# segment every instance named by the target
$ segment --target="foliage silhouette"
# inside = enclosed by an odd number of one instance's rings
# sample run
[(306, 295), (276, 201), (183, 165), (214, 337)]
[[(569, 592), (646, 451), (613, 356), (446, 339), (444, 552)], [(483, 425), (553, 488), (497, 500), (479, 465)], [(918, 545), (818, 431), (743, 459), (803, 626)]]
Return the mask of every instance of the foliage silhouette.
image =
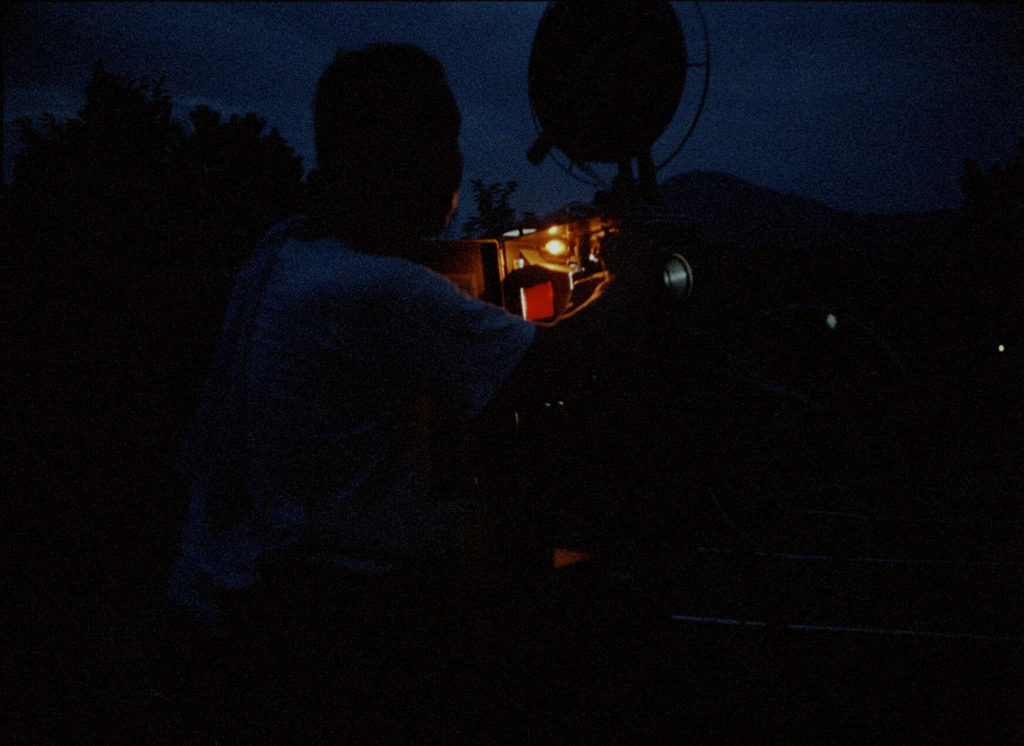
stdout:
[(994, 350), (1010, 351), (1013, 355), (998, 355), (1005, 358), (1017, 356), (1021, 348), (1019, 322), (1024, 309), (1024, 301), (1021, 297), (1020, 284), (1024, 276), (1024, 136), (1018, 138), (1016, 157), (1006, 166), (996, 163), (985, 173), (975, 160), (966, 160), (960, 182), (964, 197), (960, 210), (962, 255), (965, 265), (963, 315), (967, 330), (965, 336), (979, 348), (979, 353), (990, 356)]
[(151, 269), (154, 265), (238, 269), (262, 230), (296, 209), (303, 173), (300, 159), (275, 128), (265, 134), (266, 121), (255, 114), (233, 115), (223, 123), (219, 113), (201, 105), (189, 114), (191, 131), (173, 118), (170, 97), (163, 91), (164, 79), (129, 80), (107, 71), (99, 60), (85, 91), (87, 101), (76, 117), (59, 123), (51, 113), (40, 116), (38, 130), (28, 118), (17, 121), (24, 150), (16, 160), (8, 209), (18, 225), (14, 235), (27, 263), (42, 262), (47, 268), (73, 277), (84, 273), (97, 281)]
[(499, 238), (504, 232), (513, 228), (517, 222), (515, 208), (508, 203), (510, 198), (519, 185), (514, 180), (486, 185), (482, 180), (475, 179), (471, 181), (473, 193), (473, 199), (476, 206), (476, 214), (462, 224), (463, 233), (468, 238)]
[[(198, 258), (201, 264), (238, 269), (245, 260), (259, 236), (273, 223), (294, 212), (298, 208), (303, 172), (300, 160), (275, 127), (265, 134), (266, 120), (251, 112), (243, 116), (232, 114), (227, 121), (221, 121), (221, 114), (202, 104), (188, 115), (194, 131), (180, 139), (170, 158), (170, 181), (182, 215), (195, 215), (193, 222), (182, 221), (186, 245), (197, 246), (213, 255)], [(206, 236), (217, 236), (218, 245), (209, 244)]]
[(151, 259), (165, 244), (159, 237), (168, 229), (163, 201), (165, 167), (173, 144), (181, 134), (181, 126), (171, 119), (171, 102), (163, 90), (163, 80), (125, 80), (106, 71), (99, 60), (85, 91), (87, 100), (77, 117), (60, 122), (50, 113), (41, 115), (39, 131), (25, 117), (17, 122), (25, 149), (15, 161), (10, 201), (20, 230), (16, 232), (28, 262), (40, 262), (48, 269), (74, 275), (82, 273), (101, 276), (123, 269), (125, 263)]
[(965, 160), (960, 182), (964, 197), (961, 209), (964, 239), (969, 251), (976, 255), (993, 254), (1009, 250), (1018, 252), (1024, 245), (1024, 136), (1020, 136), (1017, 143), (1017, 154), (1012, 162), (1005, 167), (998, 163), (991, 166), (987, 173), (983, 172), (978, 163), (972, 159)]
[(11, 468), (28, 494), (39, 494), (31, 515), (47, 516), (47, 532), (57, 541), (82, 548), (74, 560), (51, 559), (55, 579), (95, 564), (114, 567), (113, 577), (153, 578), (173, 551), (184, 503), (174, 491), (173, 465), (209, 361), (234, 274), (267, 225), (295, 211), (302, 188), (302, 162), (280, 134), (256, 114), (221, 116), (207, 107), (196, 107), (185, 124), (176, 120), (162, 79), (129, 79), (108, 71), (99, 60), (85, 89), (85, 103), (75, 117), (60, 121), (50, 113), (17, 122), (24, 148), (15, 161), (12, 183), (0, 200), (6, 249), (2, 274), (7, 304), (3, 334), (14, 361), (7, 372), (13, 390), (3, 409), (12, 445)]

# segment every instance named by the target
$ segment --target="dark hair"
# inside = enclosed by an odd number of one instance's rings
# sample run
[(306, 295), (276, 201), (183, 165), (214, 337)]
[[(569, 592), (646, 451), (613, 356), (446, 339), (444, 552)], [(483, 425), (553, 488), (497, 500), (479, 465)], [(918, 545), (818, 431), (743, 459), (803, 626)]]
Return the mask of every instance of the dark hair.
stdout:
[(458, 145), (461, 117), (439, 61), (416, 46), (401, 44), (375, 44), (359, 51), (339, 51), (321, 76), (313, 103), (315, 143), (321, 187), (315, 218), (327, 231), (352, 239), (372, 242), (398, 234), (406, 238), (435, 235), (443, 229), (450, 212), (452, 199), (462, 180), (462, 160)]

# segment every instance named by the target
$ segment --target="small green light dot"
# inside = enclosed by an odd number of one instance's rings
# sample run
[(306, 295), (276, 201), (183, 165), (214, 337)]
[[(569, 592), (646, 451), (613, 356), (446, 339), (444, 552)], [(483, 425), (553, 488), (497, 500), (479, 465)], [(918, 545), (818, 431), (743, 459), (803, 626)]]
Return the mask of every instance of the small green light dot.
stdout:
[(998, 346), (998, 350), (1000, 353), (1005, 352), (1005, 347), (1003, 344), (999, 344)]

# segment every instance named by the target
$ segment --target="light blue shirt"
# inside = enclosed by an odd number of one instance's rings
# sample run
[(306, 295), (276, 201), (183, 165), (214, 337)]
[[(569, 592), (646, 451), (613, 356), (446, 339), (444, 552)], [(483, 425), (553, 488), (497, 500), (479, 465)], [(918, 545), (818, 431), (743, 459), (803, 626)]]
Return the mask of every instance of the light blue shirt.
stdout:
[[(215, 616), (215, 590), (248, 587), (259, 581), (258, 564), (262, 555), (305, 539), (333, 548), (339, 564), (381, 570), (404, 558), (430, 549), (448, 533), (429, 490), (427, 440), (431, 408), (445, 407), (470, 417), (482, 410), (531, 345), (535, 326), (501, 309), (465, 295), (444, 277), (403, 258), (362, 254), (336, 239), (297, 240), (285, 226), (268, 235), (236, 285), (214, 367), (197, 422), (189, 447), (202, 458), (203, 441), (220, 450), (233, 427), (244, 431), (244, 459), (232, 454), (205, 468), (185, 468), (191, 483), (191, 506), (183, 533), (183, 554), (171, 573), (169, 597)], [(211, 521), (228, 483), (219, 472), (229, 469), (246, 471), (237, 476), (245, 494), (242, 507), (226, 526)]]

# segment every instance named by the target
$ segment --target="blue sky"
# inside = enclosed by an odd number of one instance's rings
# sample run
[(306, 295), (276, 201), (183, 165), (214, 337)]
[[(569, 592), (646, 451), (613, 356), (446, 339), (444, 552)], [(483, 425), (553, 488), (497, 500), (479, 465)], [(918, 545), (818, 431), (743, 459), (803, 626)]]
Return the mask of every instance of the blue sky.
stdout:
[[(723, 171), (778, 190), (814, 198), (836, 208), (860, 212), (921, 211), (959, 205), (958, 175), (965, 157), (987, 164), (1008, 159), (1024, 129), (1024, 11), (1011, 4), (927, 3), (802, 3), (701, 2), (709, 33), (710, 83), (705, 109), (683, 151), (659, 174), (662, 178), (691, 169)], [(468, 2), (301, 3), (183, 2), (20, 3), (6, 11), (3, 44), (5, 178), (9, 177), (16, 140), (13, 119), (49, 111), (63, 118), (77, 113), (94, 60), (104, 58), (109, 70), (130, 77), (167, 75), (166, 87), (182, 119), (195, 104), (205, 103), (226, 114), (255, 111), (277, 127), (310, 169), (315, 165), (309, 105), (319, 74), (338, 46), (353, 48), (381, 40), (416, 42), (442, 60), (462, 109), (466, 179), (520, 182), (514, 202), (519, 209), (547, 213), (573, 200), (590, 200), (595, 188), (567, 176), (550, 158), (535, 168), (524, 158), (537, 133), (530, 114), (526, 77), (532, 38), (546, 3)], [(702, 69), (692, 67), (676, 119), (655, 147), (656, 161), (667, 157), (691, 120), (699, 97)], [(692, 62), (706, 52), (693, 3), (674, 3), (687, 37)]]

